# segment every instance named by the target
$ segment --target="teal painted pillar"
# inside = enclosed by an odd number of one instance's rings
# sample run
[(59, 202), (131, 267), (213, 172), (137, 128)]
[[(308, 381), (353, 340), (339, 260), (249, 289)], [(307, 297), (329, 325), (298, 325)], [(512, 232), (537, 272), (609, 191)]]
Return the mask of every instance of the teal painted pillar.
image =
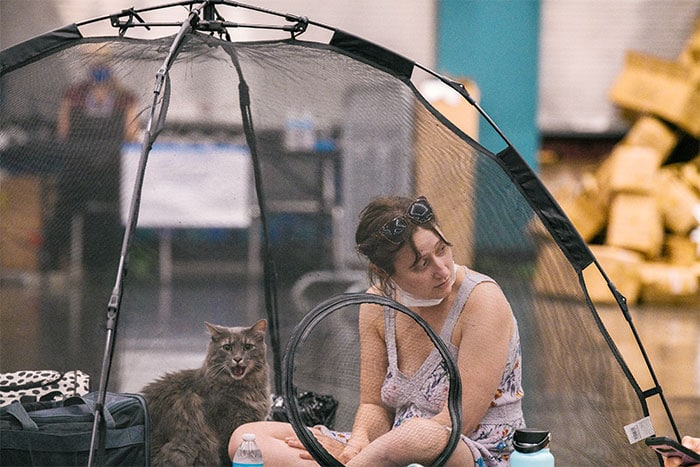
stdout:
[[(476, 82), (480, 90), (480, 105), (495, 122), (533, 170), (537, 171), (537, 153), (539, 146), (539, 133), (536, 120), (537, 110), (540, 0), (438, 0), (437, 55), (437, 71), (452, 77), (468, 77)], [(505, 142), (481, 119), (479, 141), (494, 153), (505, 147)]]

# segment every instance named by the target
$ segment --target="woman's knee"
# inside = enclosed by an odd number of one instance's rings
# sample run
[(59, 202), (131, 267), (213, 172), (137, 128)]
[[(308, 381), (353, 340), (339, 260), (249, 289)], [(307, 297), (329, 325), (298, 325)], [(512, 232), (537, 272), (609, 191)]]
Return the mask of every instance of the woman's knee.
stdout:
[(237, 427), (234, 431), (234, 433), (256, 433), (260, 431), (264, 431), (266, 425), (271, 422), (265, 421), (255, 421), (246, 423), (245, 423)]
[(236, 428), (232, 434), (230, 444), (238, 445), (242, 440), (243, 434), (248, 433), (255, 434), (258, 444), (263, 443), (270, 439), (283, 440), (290, 436), (294, 436), (294, 431), (290, 424), (282, 422), (272, 421), (257, 421), (243, 424)]
[(241, 425), (234, 430), (230, 438), (228, 448), (228, 453), (231, 458), (238, 447), (241, 443), (243, 434), (248, 433), (254, 433), (257, 438), (262, 438), (266, 434), (265, 424), (269, 422), (260, 421), (256, 422), (252, 422)]

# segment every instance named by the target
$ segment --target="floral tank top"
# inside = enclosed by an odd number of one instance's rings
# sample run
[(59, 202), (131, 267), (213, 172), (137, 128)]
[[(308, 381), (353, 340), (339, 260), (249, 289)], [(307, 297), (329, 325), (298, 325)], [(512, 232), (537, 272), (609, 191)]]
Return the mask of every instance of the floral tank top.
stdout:
[[(382, 403), (395, 410), (394, 427), (413, 417), (431, 418), (439, 413), (447, 403), (449, 388), (449, 376), (438, 349), (434, 348), (417, 372), (411, 378), (405, 375), (398, 369), (395, 330), (395, 321), (396, 311), (386, 306), (384, 310), (385, 324), (385, 336), (389, 365), (381, 390)], [(516, 323), (510, 343), (508, 359), (497, 391), (481, 423), (474, 432), (467, 436), (462, 435), (462, 439), (469, 447), (476, 461), (476, 465), (491, 466), (504, 466), (508, 464), (509, 455), (512, 450), (512, 439), (515, 429), (525, 426), (521, 406), (523, 391), (521, 385), (521, 357), (519, 336)], [(457, 359), (458, 348), (451, 343), (451, 337), (460, 314), (471, 292), (478, 283), (487, 281), (494, 282), (489, 277), (466, 268), (466, 276), (459, 290), (441, 331), (440, 336), (447, 346), (452, 356)]]

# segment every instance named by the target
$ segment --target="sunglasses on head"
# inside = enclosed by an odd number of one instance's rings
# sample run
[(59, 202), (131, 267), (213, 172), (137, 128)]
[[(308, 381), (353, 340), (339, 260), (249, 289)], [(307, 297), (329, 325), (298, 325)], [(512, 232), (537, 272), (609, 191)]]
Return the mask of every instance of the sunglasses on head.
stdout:
[(394, 218), (383, 225), (379, 232), (382, 237), (394, 245), (401, 245), (405, 240), (405, 236), (409, 221), (417, 225), (421, 225), (430, 222), (434, 217), (433, 209), (425, 196), (421, 196), (410, 204), (405, 214)]

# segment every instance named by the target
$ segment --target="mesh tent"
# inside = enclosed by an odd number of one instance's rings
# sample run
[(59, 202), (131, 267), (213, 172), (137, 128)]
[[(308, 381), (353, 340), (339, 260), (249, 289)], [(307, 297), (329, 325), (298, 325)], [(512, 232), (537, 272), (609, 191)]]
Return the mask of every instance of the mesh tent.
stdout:
[[(557, 460), (563, 464), (643, 465), (655, 462), (655, 455), (641, 443), (630, 444), (623, 427), (650, 415), (658, 433), (678, 432), (629, 315), (625, 302), (555, 201), (503, 134), (504, 148), (486, 149), (437, 111), (423, 96), (415, 83), (420, 79), (433, 79), (474, 106), (488, 124), (498, 128), (462, 85), (367, 41), (299, 16), (275, 13), (236, 3), (216, 2), (174, 4), (176, 34), (161, 36), (158, 23), (148, 23), (149, 10), (123, 12), (56, 30), (0, 52), (0, 128), (4, 137), (0, 164), (7, 177), (40, 179), (42, 229), (41, 268), (67, 268), (75, 281), (85, 281), (84, 269), (106, 270), (114, 280), (107, 304), (107, 337), (99, 390), (108, 388), (119, 312), (139, 314), (138, 305), (121, 299), (139, 279), (138, 270), (145, 258), (159, 258), (159, 281), (170, 280), (173, 253), (187, 260), (207, 255), (241, 261), (244, 280), (264, 284), (263, 297), (246, 316), (269, 318), (276, 391), (282, 391), (282, 347), (290, 332), (281, 322), (298, 322), (309, 308), (294, 310), (294, 303), (280, 300), (278, 286), (291, 284), (298, 295), (314, 289), (312, 305), (335, 294), (364, 287), (363, 265), (354, 252), (353, 235), (358, 212), (372, 197), (388, 194), (425, 194), (434, 202), (448, 239), (463, 246), (455, 259), (496, 279), (512, 304), (523, 342), (526, 423), (552, 431)], [(319, 337), (296, 356), (299, 385), (334, 394), (340, 401), (337, 428), (348, 427), (356, 400), (344, 390), (357, 384), (357, 359), (331, 360), (344, 347), (349, 355), (356, 344), (352, 312), (330, 316), (318, 330)], [(57, 138), (66, 92), (98, 62), (109, 65), (109, 73), (119, 81), (119, 96), (110, 103), (120, 111), (118, 120), (100, 120), (100, 110), (78, 117), (79, 135)], [(249, 25), (284, 32), (282, 39), (239, 42), (230, 40), (229, 29), (247, 26), (227, 21), (242, 6), (259, 12), (267, 26)], [(618, 307), (598, 311), (585, 292), (589, 280), (606, 281)], [(80, 29), (94, 21), (112, 21), (114, 36), (84, 37)], [(608, 326), (621, 322), (637, 346), (620, 350)], [(202, 235), (219, 235), (211, 253), (195, 237), (180, 236), (185, 227)], [(326, 43), (302, 40), (307, 27), (330, 32)], [(8, 189), (7, 204), (23, 219), (21, 195)], [(130, 38), (131, 28), (150, 26), (153, 38)], [(139, 127), (130, 142), (120, 138), (132, 123)], [(205, 108), (205, 118), (187, 118)], [(22, 230), (13, 241), (24, 242)]]

